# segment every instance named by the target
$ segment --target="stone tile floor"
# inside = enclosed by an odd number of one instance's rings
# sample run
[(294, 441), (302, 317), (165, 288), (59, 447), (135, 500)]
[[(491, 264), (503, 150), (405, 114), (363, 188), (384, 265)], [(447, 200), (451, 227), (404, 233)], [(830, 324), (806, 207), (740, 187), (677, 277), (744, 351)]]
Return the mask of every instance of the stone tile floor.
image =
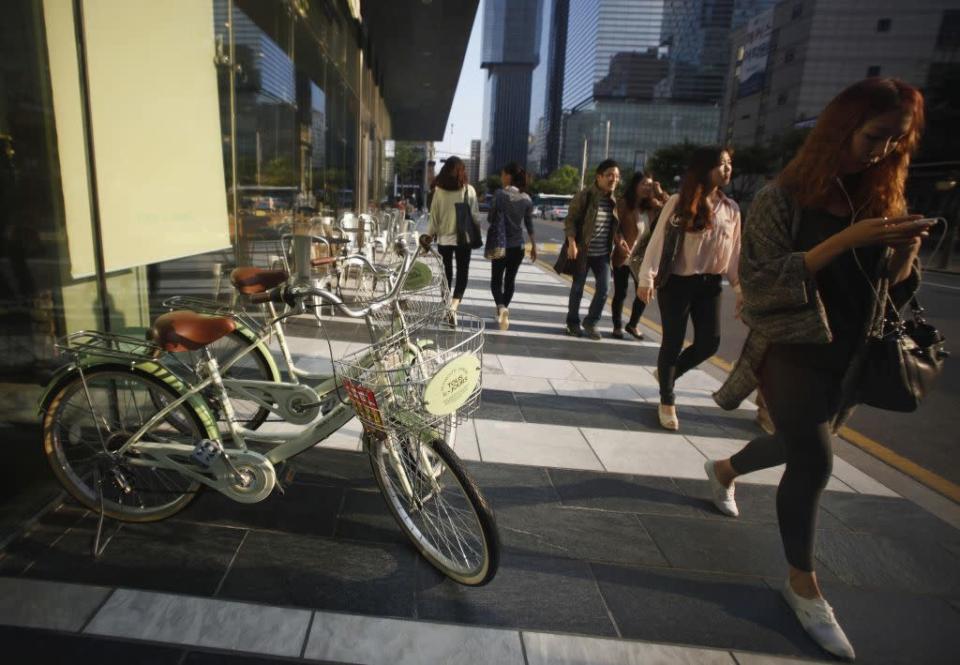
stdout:
[[(773, 500), (780, 470), (769, 470), (737, 483), (741, 519), (723, 518), (709, 503), (701, 466), (706, 458), (726, 455), (756, 433), (749, 408), (732, 414), (717, 410), (708, 395), (719, 383), (713, 374), (699, 369), (681, 380), (681, 433), (657, 430), (652, 372), (657, 343), (575, 340), (561, 335), (567, 293), (564, 283), (532, 266), (522, 267), (510, 332), (491, 331), (486, 342), (483, 406), (458, 433), (456, 448), (495, 509), (502, 541), (502, 568), (488, 587), (463, 588), (440, 576), (416, 555), (388, 514), (359, 447), (357, 422), (296, 460), (297, 475), (285, 494), (252, 506), (239, 505), (207, 491), (179, 516), (158, 525), (108, 525), (109, 545), (100, 561), (89, 557), (95, 517), (68, 502), (50, 510), (0, 553), (0, 634), (5, 652), (38, 662), (54, 662), (70, 653), (70, 662), (205, 663), (269, 663), (301, 659), (365, 663), (771, 663), (823, 657), (798, 626), (778, 592), (785, 572)], [(960, 532), (838, 457), (819, 513), (817, 561), (825, 589), (864, 663), (954, 663), (960, 640)], [(476, 259), (464, 310), (493, 315), (484, 287), (488, 266)], [(297, 354), (318, 353), (313, 366), (322, 367), (327, 345), (315, 342), (316, 325), (291, 325)], [(337, 323), (335, 354), (356, 343), (358, 328)]]

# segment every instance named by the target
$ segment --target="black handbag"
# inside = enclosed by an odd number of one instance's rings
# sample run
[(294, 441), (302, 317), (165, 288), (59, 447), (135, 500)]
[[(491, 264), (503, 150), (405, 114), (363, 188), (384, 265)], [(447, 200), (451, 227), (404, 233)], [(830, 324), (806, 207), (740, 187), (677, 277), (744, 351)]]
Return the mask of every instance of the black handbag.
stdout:
[(914, 297), (910, 303), (913, 316), (912, 320), (904, 321), (892, 305), (887, 307), (881, 328), (868, 338), (864, 353), (862, 370), (858, 382), (858, 402), (877, 408), (900, 412), (911, 412), (916, 410), (942, 371), (944, 360), (950, 355), (944, 348), (945, 337), (923, 318), (924, 311)]
[(468, 247), (475, 249), (483, 246), (484, 244), (480, 227), (476, 220), (474, 220), (468, 200), (468, 191), (466, 187), (464, 189), (463, 201), (455, 204), (457, 236), (457, 244), (461, 247)]
[(559, 274), (571, 275), (575, 274), (578, 261), (569, 259), (567, 252), (569, 239), (565, 239), (560, 249), (559, 254), (555, 262), (554, 267), (555, 271)]
[(669, 220), (664, 235), (663, 247), (657, 274), (654, 279), (654, 288), (659, 289), (665, 286), (674, 268), (677, 259), (681, 250), (685, 233), (685, 225), (678, 215), (674, 214)]

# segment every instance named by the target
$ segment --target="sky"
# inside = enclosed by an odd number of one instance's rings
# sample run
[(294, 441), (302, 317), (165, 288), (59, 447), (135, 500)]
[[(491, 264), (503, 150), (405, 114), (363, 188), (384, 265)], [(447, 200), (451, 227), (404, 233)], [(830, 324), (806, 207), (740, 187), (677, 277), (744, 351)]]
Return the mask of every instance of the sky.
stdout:
[(443, 141), (436, 143), (437, 156), (441, 158), (454, 154), (463, 157), (469, 157), (470, 142), (474, 139), (482, 139), (482, 126), (484, 79), (485, 71), (480, 69), (483, 7), (483, 0), (481, 0), (476, 15), (463, 65), (454, 98)]

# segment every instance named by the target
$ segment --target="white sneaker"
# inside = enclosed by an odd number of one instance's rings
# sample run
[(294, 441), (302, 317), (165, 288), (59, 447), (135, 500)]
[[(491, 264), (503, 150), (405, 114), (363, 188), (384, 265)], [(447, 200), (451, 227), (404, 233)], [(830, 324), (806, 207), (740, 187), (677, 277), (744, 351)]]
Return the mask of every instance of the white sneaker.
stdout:
[(658, 416), (660, 425), (665, 429), (672, 431), (679, 431), (679, 420), (675, 407), (666, 406), (661, 404), (662, 405), (658, 405)]
[(794, 612), (807, 634), (824, 650), (837, 657), (851, 661), (855, 659), (855, 652), (843, 630), (837, 621), (831, 606), (823, 598), (809, 599), (799, 596), (792, 588), (788, 579), (785, 583), (782, 593), (788, 604)]
[(728, 516), (735, 517), (739, 517), (739, 511), (734, 496), (734, 482), (727, 488), (718, 480), (715, 469), (715, 461), (708, 459), (705, 463), (704, 467), (710, 486), (712, 500), (714, 504), (720, 512)]
[(508, 330), (509, 326), (509, 314), (507, 308), (501, 306), (498, 313), (498, 317), (499, 329), (503, 331)]

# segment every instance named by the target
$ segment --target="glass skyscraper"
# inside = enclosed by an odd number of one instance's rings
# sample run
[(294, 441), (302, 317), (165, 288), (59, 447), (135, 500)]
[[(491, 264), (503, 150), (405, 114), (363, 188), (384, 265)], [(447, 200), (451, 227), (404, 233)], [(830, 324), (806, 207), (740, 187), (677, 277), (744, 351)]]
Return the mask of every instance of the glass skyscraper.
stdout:
[(617, 54), (638, 52), (645, 53), (660, 46), (663, 0), (569, 0), (568, 38), (566, 52), (562, 104), (564, 110), (572, 110), (590, 102), (594, 96), (594, 85), (606, 77), (610, 71), (611, 61)]
[(661, 38), (661, 44), (669, 64), (668, 76), (658, 86), (657, 93), (659, 97), (670, 100), (716, 104), (722, 100), (729, 55), (729, 39), (732, 31), (745, 23), (754, 15), (775, 4), (777, 0), (665, 0)]
[(494, 173), (510, 160), (526, 164), (529, 132), (532, 77), (540, 57), (540, 33), (543, 0), (528, 0), (524, 2), (509, 2), (505, 0), (486, 0), (484, 8), (482, 55), (481, 67), (487, 69), (484, 98), (483, 143), (482, 178)]

